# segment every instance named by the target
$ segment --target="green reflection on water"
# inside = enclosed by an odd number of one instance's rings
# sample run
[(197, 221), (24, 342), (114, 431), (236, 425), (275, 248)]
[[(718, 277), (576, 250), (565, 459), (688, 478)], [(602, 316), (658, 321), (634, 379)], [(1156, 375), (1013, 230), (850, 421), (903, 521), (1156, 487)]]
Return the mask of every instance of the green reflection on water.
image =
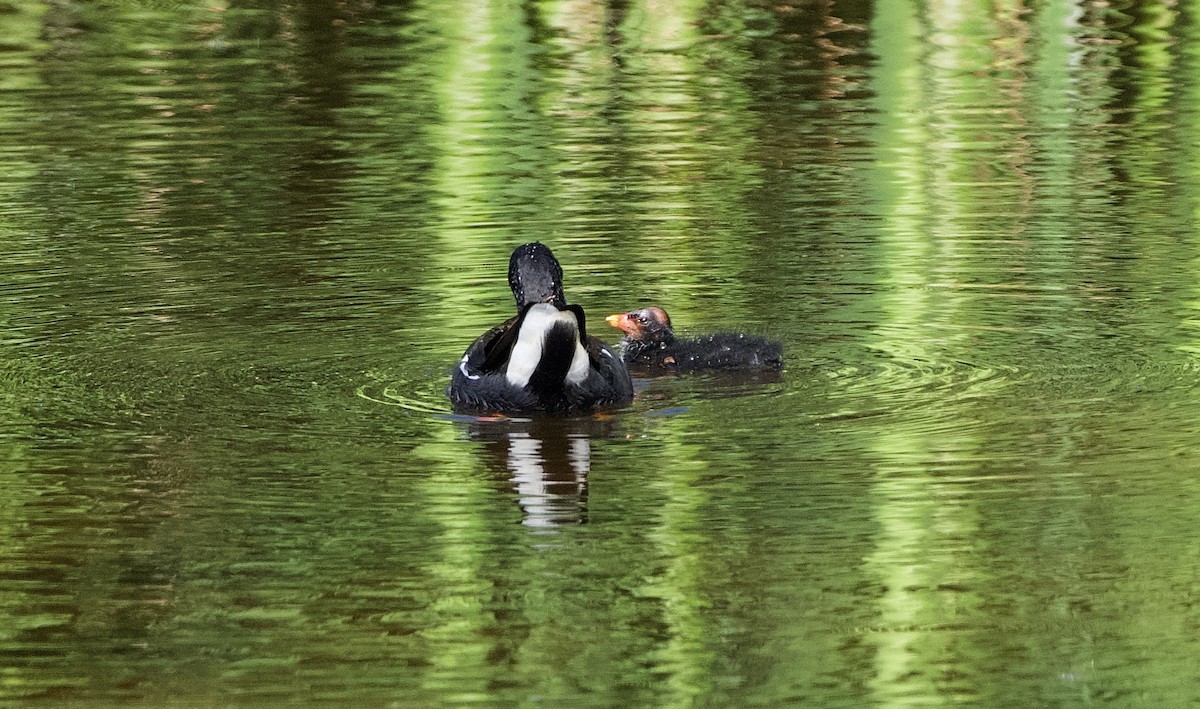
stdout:
[[(0, 696), (157, 705), (340, 702), (446, 705), (696, 706), (811, 705), (1190, 703), (1189, 662), (1194, 655), (1196, 366), (1194, 11), (1162, 1), (1121, 7), (878, 3), (428, 2), (91, 4), (12, 2), (0, 9), (0, 132), (5, 346), (0, 576)], [(554, 423), (465, 421), (444, 417), (446, 371), (474, 336), (512, 312), (503, 272), (512, 246), (535, 238), (551, 243), (565, 263), (568, 294), (593, 316), (656, 302), (686, 328), (761, 330), (786, 342), (790, 366), (779, 381), (669, 378), (641, 382), (638, 402), (612, 419)]]

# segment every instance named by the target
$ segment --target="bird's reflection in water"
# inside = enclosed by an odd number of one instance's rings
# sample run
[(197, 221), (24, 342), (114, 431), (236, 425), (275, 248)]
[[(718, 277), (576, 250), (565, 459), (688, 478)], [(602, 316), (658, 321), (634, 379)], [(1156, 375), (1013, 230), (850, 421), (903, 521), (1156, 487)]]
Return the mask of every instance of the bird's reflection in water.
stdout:
[(581, 524), (587, 521), (588, 476), (591, 464), (591, 444), (593, 439), (611, 437), (614, 427), (611, 418), (581, 418), (504, 419), (496, 421), (482, 420), (470, 422), (469, 436), (485, 443), (485, 450), (493, 471), (503, 475), (516, 493), (518, 504), (523, 512), (522, 524), (531, 527), (549, 529), (565, 525)]

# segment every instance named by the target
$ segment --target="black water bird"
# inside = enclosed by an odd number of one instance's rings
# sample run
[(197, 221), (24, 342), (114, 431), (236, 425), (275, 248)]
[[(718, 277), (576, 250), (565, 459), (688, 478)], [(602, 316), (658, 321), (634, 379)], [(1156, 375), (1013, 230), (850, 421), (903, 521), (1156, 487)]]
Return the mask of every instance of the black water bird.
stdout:
[(735, 333), (719, 333), (690, 338), (677, 338), (673, 330), (668, 314), (661, 308), (655, 306), (608, 316), (605, 321), (625, 334), (620, 343), (623, 360), (629, 365), (640, 365), (648, 368), (685, 372), (706, 371), (770, 371), (782, 369), (783, 364), (782, 347), (780, 343), (757, 336)]
[(587, 333), (584, 310), (578, 305), (567, 304), (563, 290), (562, 268), (548, 247), (534, 241), (516, 248), (510, 259), (508, 281), (517, 305), (517, 315), (484, 333), (470, 345), (453, 371), (448, 395), (456, 412), (476, 414), (498, 413), (509, 414), (573, 414), (609, 409), (630, 404), (634, 392), (627, 368), (613, 349)]

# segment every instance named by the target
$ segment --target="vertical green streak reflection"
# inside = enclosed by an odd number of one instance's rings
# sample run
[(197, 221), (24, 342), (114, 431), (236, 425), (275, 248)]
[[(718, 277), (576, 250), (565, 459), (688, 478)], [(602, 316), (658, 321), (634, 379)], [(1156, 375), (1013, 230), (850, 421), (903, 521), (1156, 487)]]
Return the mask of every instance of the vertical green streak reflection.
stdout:
[[(514, 242), (546, 238), (546, 220), (534, 210), (547, 210), (548, 185), (540, 148), (538, 110), (529, 63), (533, 48), (522, 5), (494, 0), (449, 3), (429, 2), (416, 14), (429, 25), (429, 35), (446, 38), (427, 59), (432, 73), (431, 93), (437, 104), (438, 122), (427, 130), (434, 157), (432, 182), (441, 216), (432, 232), (438, 243), (427, 249), (432, 282), (430, 295), (444, 306), (424, 309), (433, 328), (461, 335), (466, 343), (481, 330), (472, 313), (492, 314), (507, 309), (503, 264)], [(429, 513), (442, 530), (430, 543), (439, 559), (426, 568), (431, 587), (441, 589), (431, 608), (436, 624), (423, 632), (432, 668), (423, 674), (426, 688), (456, 704), (488, 701), (488, 654), (491, 647), (486, 631), (491, 584), (485, 570), (489, 488), (465, 472), (474, 468), (473, 450), (457, 439), (456, 429), (446, 427), (420, 451), (431, 467), (420, 486)], [(496, 268), (476, 268), (482, 264), (496, 264)]]
[[(920, 19), (905, 0), (886, 0), (878, 4), (872, 25), (873, 51), (879, 58), (873, 77), (880, 117), (875, 143), (879, 156), (874, 190), (883, 220), (879, 234), (880, 310), (872, 344), (919, 380), (950, 362), (971, 312), (959, 283), (972, 269), (976, 255), (958, 233), (980, 203), (975, 166), (987, 151), (1004, 149), (973, 139), (974, 97), (1000, 93), (977, 75), (996, 63), (990, 20), (986, 8), (935, 2)], [(871, 495), (878, 529), (876, 545), (865, 564), (884, 590), (878, 603), (879, 631), (870, 636), (876, 647), (871, 691), (881, 706), (926, 706), (948, 703), (954, 694), (943, 689), (933, 668), (953, 655), (952, 640), (938, 627), (946, 621), (947, 597), (934, 590), (950, 575), (972, 573), (959, 567), (961, 546), (977, 532), (970, 510), (941, 502), (952, 483), (940, 483), (931, 470), (940, 450), (967, 451), (978, 446), (967, 427), (939, 429), (898, 416), (897, 425), (878, 433), (873, 442), (878, 458)], [(924, 402), (918, 386), (889, 400), (889, 406), (907, 408)], [(926, 109), (941, 106), (936, 116)]]
[[(1179, 138), (1194, 132), (1195, 111), (1174, 104), (1176, 95), (1185, 96), (1194, 89), (1195, 66), (1190, 66), (1186, 50), (1196, 45), (1177, 34), (1185, 27), (1195, 26), (1182, 20), (1173, 2), (1144, 2), (1131, 9), (1135, 22), (1127, 31), (1134, 40), (1131, 57), (1116, 76), (1122, 79), (1123, 96), (1128, 96), (1128, 105), (1118, 105), (1117, 119), (1128, 116), (1127, 130), (1116, 134), (1123, 140), (1112, 149), (1114, 183), (1138, 194), (1138, 208), (1127, 211), (1121, 203), (1114, 210), (1114, 223), (1130, 225), (1129, 247), (1138, 254), (1128, 265), (1141, 293), (1146, 295), (1145, 305), (1129, 309), (1130, 320), (1124, 325), (1154, 333), (1162, 327), (1160, 317), (1179, 308), (1178, 291), (1163, 286), (1177, 276), (1179, 263), (1196, 259), (1195, 244), (1176, 235), (1194, 232), (1188, 226), (1195, 208), (1196, 182), (1187, 172), (1195, 163), (1195, 140)], [(1186, 337), (1171, 314), (1167, 322), (1177, 336)], [(1112, 64), (1123, 57), (1118, 51), (1111, 50)], [(1171, 346), (1177, 350), (1181, 342), (1173, 336)]]
[[(5, 3), (0, 6), (0, 42), (5, 48), (3, 56), (3, 69), (0, 73), (0, 91), (14, 91), (35, 88), (42, 84), (36, 69), (38, 53), (46, 51), (49, 44), (44, 37), (43, 17), (49, 11), (49, 3), (37, 3), (27, 2), (20, 5)], [(6, 122), (6, 118), (0, 115), (0, 122)], [(6, 157), (11, 158), (11, 152)]]
[(666, 447), (664, 459), (676, 462), (660, 477), (665, 501), (658, 524), (650, 535), (663, 559), (669, 560), (663, 573), (650, 583), (649, 592), (662, 600), (665, 623), (670, 629), (669, 638), (657, 653), (658, 666), (667, 672), (666, 683), (667, 693), (662, 707), (691, 707), (711, 690), (708, 671), (713, 656), (709, 648), (710, 636), (701, 614), (704, 604), (700, 592), (704, 587), (703, 550), (711, 540), (697, 530), (703, 529), (698, 513), (707, 500), (705, 492), (694, 483), (707, 466), (699, 449), (674, 439)]
[[(1058, 191), (1070, 184), (1071, 169), (1077, 156), (1072, 140), (1074, 133), (1069, 130), (1077, 106), (1074, 98), (1079, 96), (1079, 88), (1073, 84), (1069, 68), (1083, 61), (1082, 53), (1068, 29), (1076, 26), (1080, 10), (1067, 3), (1047, 3), (1031, 20), (1035, 34), (1036, 58), (1032, 68), (1035, 76), (1032, 121), (1037, 128), (1036, 147), (1042, 166), (1040, 177), (1043, 193), (1040, 198), (1043, 207), (1066, 211), (1070, 197)], [(1047, 223), (1048, 231), (1054, 228)]]
[[(874, 345), (898, 358), (922, 358), (921, 338), (890, 339), (887, 332), (899, 334), (919, 328), (928, 311), (928, 297), (920, 264), (930, 263), (933, 247), (924, 231), (929, 219), (930, 196), (927, 192), (931, 174), (922, 154), (933, 138), (920, 110), (928, 99), (922, 73), (920, 29), (911, 4), (905, 0), (886, 0), (877, 4), (872, 30), (872, 51), (880, 58), (873, 77), (880, 115), (877, 145), (879, 171), (873, 188), (886, 220), (880, 232), (881, 285), (888, 289)], [(875, 635), (875, 675), (870, 683), (875, 698), (886, 706), (900, 698), (895, 688), (903, 678), (914, 675), (922, 660), (912, 651), (913, 633), (908, 631), (886, 632), (890, 629), (910, 628), (922, 614), (921, 601), (904, 590), (925, 584), (926, 567), (910, 564), (903, 551), (923, 548), (928, 542), (926, 531), (913, 521), (929, 516), (928, 502), (919, 510), (900, 502), (907, 498), (914, 505), (931, 498), (923, 493), (924, 481), (916, 476), (889, 478), (889, 471), (881, 467), (876, 470), (878, 481), (872, 490), (879, 527), (877, 546), (867, 562), (887, 590), (879, 602), (880, 623), (885, 630)], [(884, 454), (917, 453), (921, 445), (900, 431), (874, 443)], [(923, 687), (922, 695), (933, 695)]]
[[(929, 99), (922, 75), (920, 29), (910, 3), (903, 0), (887, 0), (878, 4), (872, 31), (874, 53), (880, 57), (873, 80), (880, 112), (878, 136), (875, 142), (879, 154), (877, 178), (873, 187), (885, 221), (879, 236), (881, 244), (881, 285), (888, 288), (889, 295), (883, 304), (886, 312), (880, 323), (887, 328), (910, 330), (919, 327), (928, 310), (924, 274), (920, 266), (932, 262), (933, 247), (927, 229), (932, 199), (928, 189), (933, 176), (924, 156), (933, 136), (921, 110)], [(923, 340), (919, 338), (891, 339), (882, 326), (874, 345), (897, 357), (920, 357)]]
[[(1187, 153), (1181, 164), (1192, 166), (1190, 174), (1183, 175), (1190, 189), (1191, 243), (1195, 252), (1200, 250), (1200, 235), (1194, 226), (1200, 223), (1200, 157), (1196, 147), (1200, 142), (1200, 3), (1190, 3), (1186, 22), (1181, 23), (1189, 31), (1183, 36), (1181, 64), (1185, 70), (1180, 72), (1177, 76), (1189, 78), (1180, 80), (1178, 88), (1180, 95), (1178, 100), (1181, 125), (1178, 129), (1179, 147)], [(1200, 357), (1200, 257), (1193, 257), (1190, 263), (1189, 274), (1191, 283), (1189, 308), (1183, 319), (1184, 343), (1179, 347), (1195, 357)]]
[[(628, 236), (644, 240), (646, 253), (661, 254), (648, 265), (659, 273), (655, 280), (684, 283), (703, 277), (698, 273), (671, 273), (671, 263), (697, 263), (696, 250), (721, 248), (736, 236), (729, 233), (697, 233), (696, 213), (725, 203), (718, 199), (705, 204), (689, 179), (701, 158), (685, 136), (692, 132), (703, 108), (696, 79), (700, 73), (693, 50), (699, 42), (699, 17), (705, 3), (695, 0), (671, 3), (645, 0), (631, 3), (617, 30), (625, 69), (621, 76), (623, 100), (629, 101), (629, 109), (620, 113), (622, 135), (615, 136), (631, 154), (631, 167), (639, 171), (641, 178), (629, 184), (635, 192), (627, 202), (637, 213)], [(659, 477), (665, 503), (659, 521), (650, 536), (660, 558), (667, 560), (664, 571), (650, 581), (648, 592), (661, 599), (668, 636), (656, 653), (657, 665), (665, 673), (663, 707), (690, 707), (711, 692), (711, 634), (705, 623), (703, 549), (711, 543), (699, 518), (706, 499), (703, 489), (695, 484), (699, 473), (707, 468), (700, 451), (676, 436), (668, 441), (664, 459), (676, 462)]]
[[(742, 75), (748, 72), (745, 47), (730, 36), (717, 41), (704, 38), (715, 30), (705, 22), (706, 2), (635, 2), (601, 6), (564, 2), (547, 5), (547, 22), (553, 29), (564, 60), (554, 88), (560, 120), (555, 171), (560, 181), (563, 226), (576, 246), (634, 255), (621, 260), (618, 270), (626, 273), (625, 280), (647, 284), (633, 302), (617, 302), (620, 308), (654, 300), (669, 307), (681, 323), (699, 322), (696, 312), (721, 321), (737, 316), (745, 294), (729, 289), (701, 306), (698, 300), (711, 286), (712, 272), (719, 267), (725, 275), (756, 267), (746, 244), (749, 219), (744, 197), (756, 183), (758, 167), (753, 163), (755, 114), (746, 107), (749, 101)], [(734, 3), (730, 13), (737, 16), (741, 3)], [(656, 258), (636, 258), (636, 254), (654, 254)]]
[[(451, 332), (461, 327), (468, 331), (479, 327), (477, 320), (452, 321), (480, 310), (478, 283), (489, 294), (488, 301), (498, 305), (506, 302), (502, 267), (513, 245), (525, 241), (549, 239), (556, 209), (553, 199), (556, 188), (546, 146), (552, 139), (540, 108), (539, 74), (531, 64), (537, 51), (523, 6), (494, 0), (482, 2), (429, 3), (420, 14), (431, 26), (431, 35), (449, 38), (430, 59), (434, 97), (438, 105), (439, 123), (428, 130), (435, 155), (432, 183), (439, 196), (440, 220), (433, 232), (440, 245), (428, 250), (431, 270), (436, 274), (435, 296), (447, 306), (431, 310), (439, 322), (431, 324)], [(502, 265), (485, 273), (464, 271), (470, 266), (490, 263)]]
[(700, 3), (693, 0), (678, 3), (672, 8), (653, 0), (632, 3), (618, 29), (626, 64), (625, 99), (631, 103), (629, 109), (622, 114), (628, 134), (638, 141), (629, 147), (639, 164), (635, 166), (654, 178), (635, 181), (629, 186), (643, 193), (630, 199), (630, 204), (644, 213), (637, 215), (644, 226), (649, 226), (651, 242), (647, 251), (674, 254), (680, 261), (693, 262), (688, 254), (700, 242), (695, 239), (693, 206), (688, 199), (684, 170), (689, 164), (681, 137), (696, 116), (697, 102), (692, 87), (694, 68), (684, 50), (696, 42), (696, 13)]
[(1145, 122), (1157, 116), (1168, 103), (1173, 87), (1172, 74), (1174, 59), (1171, 48), (1174, 39), (1169, 31), (1179, 17), (1165, 2), (1145, 2), (1138, 6), (1142, 21), (1131, 29), (1135, 34), (1137, 42), (1135, 48), (1139, 66), (1143, 71), (1138, 74), (1137, 110), (1133, 116), (1134, 121)]
[[(486, 204), (492, 195), (479, 188), (478, 176), (492, 172), (496, 156), (488, 147), (486, 128), (495, 124), (483, 89), (494, 58), (495, 3), (485, 0), (480, 2), (461, 2), (448, 9), (444, 3), (430, 3), (422, 15), (430, 19), (435, 35), (454, 38), (441, 48), (440, 62), (430, 61), (434, 93), (439, 105), (440, 124), (430, 127), (430, 140), (435, 156), (433, 186), (440, 196), (441, 219), (434, 233), (440, 244), (429, 253), (434, 271), (443, 276), (438, 281), (436, 297), (449, 307), (435, 309), (438, 318), (456, 318), (475, 309), (476, 290), (469, 288), (455, 288), (453, 283), (461, 277), (460, 264), (478, 264), (496, 260), (496, 233), (481, 227), (477, 205)], [(444, 322), (443, 326), (469, 332), (477, 324)]]
[(487, 516), (483, 512), (490, 494), (485, 484), (463, 473), (470, 463), (461, 459), (470, 453), (457, 438), (453, 427), (438, 428), (437, 440), (419, 448), (417, 454), (429, 462), (429, 472), (418, 485), (426, 504), (427, 513), (441, 528), (440, 534), (429, 540), (433, 561), (424, 570), (428, 578), (426, 586), (440, 590), (428, 609), (434, 622), (421, 633), (427, 649), (430, 668), (421, 674), (423, 686), (435, 694), (453, 702), (479, 702), (487, 699), (487, 656), (491, 646), (484, 631), (486, 623), (486, 605), (492, 588), (484, 569)]

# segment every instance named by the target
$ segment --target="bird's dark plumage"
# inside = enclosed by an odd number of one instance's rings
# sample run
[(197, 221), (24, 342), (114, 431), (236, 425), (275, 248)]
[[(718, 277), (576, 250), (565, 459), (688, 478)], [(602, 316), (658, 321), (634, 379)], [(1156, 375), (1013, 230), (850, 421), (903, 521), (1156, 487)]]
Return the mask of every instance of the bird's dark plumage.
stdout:
[(624, 406), (632, 401), (632, 383), (621, 357), (597, 338), (587, 335), (584, 311), (580, 306), (567, 304), (563, 290), (561, 266), (548, 247), (534, 241), (515, 249), (510, 259), (508, 279), (517, 307), (517, 315), (484, 333), (470, 345), (453, 372), (448, 394), (455, 410), (462, 413), (551, 414), (581, 413)]
[(769, 371), (781, 369), (783, 365), (782, 348), (780, 344), (761, 337), (736, 333), (721, 333), (689, 338), (678, 338), (673, 331), (669, 317), (663, 309), (656, 307), (642, 309), (608, 316), (607, 322), (624, 333), (621, 343), (623, 360), (629, 365), (640, 365), (648, 368), (686, 372), (710, 370), (715, 371)]

